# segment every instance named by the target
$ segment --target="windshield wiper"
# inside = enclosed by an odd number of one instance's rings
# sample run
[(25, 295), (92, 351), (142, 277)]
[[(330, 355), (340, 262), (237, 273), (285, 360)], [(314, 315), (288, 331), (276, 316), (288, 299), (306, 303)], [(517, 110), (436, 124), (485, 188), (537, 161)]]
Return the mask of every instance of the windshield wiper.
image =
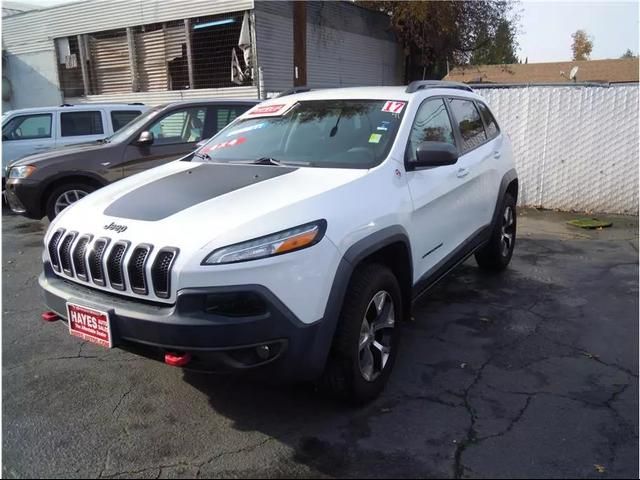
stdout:
[(210, 161), (213, 160), (211, 156), (207, 153), (203, 152), (194, 152), (194, 154), (193, 154), (195, 157)]

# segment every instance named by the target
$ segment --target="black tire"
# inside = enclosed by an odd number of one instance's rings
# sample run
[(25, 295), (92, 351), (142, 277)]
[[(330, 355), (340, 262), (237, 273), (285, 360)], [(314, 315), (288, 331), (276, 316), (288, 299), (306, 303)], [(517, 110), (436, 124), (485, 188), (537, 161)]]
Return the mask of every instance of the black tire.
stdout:
[(56, 201), (67, 192), (78, 191), (88, 194), (96, 190), (96, 187), (87, 183), (77, 182), (60, 185), (54, 189), (48, 196), (45, 207), (47, 216), (51, 222), (57, 216), (56, 209)]
[[(354, 271), (344, 300), (329, 357), (321, 382), (322, 386), (332, 395), (353, 404), (362, 404), (376, 398), (384, 388), (393, 367), (397, 353), (400, 333), (399, 325), (403, 314), (402, 296), (398, 280), (388, 267), (378, 264), (365, 264)], [(389, 307), (388, 298), (392, 300), (394, 315), (388, 315), (388, 326), (393, 322), (393, 327), (384, 327), (368, 337), (377, 342), (361, 349), (365, 315), (372, 314), (378, 317), (367, 321), (367, 325), (376, 323), (376, 319), (382, 319), (388, 313), (376, 313), (377, 304), (373, 304), (374, 311), (369, 308), (376, 296), (383, 292), (387, 294), (382, 302), (383, 306), (378, 312), (383, 312)], [(361, 366), (361, 360), (365, 357), (371, 359), (373, 370), (377, 366), (381, 371), (367, 380)], [(391, 347), (386, 361), (383, 353), (374, 344)], [(370, 349), (371, 354), (366, 354), (365, 348)], [(377, 325), (385, 323), (381, 321)]]
[[(516, 241), (517, 220), (516, 203), (514, 198), (511, 194), (506, 193), (503, 200), (499, 216), (494, 227), (489, 241), (483, 248), (476, 252), (475, 257), (480, 268), (489, 271), (498, 272), (506, 269), (512, 257)], [(508, 221), (509, 211), (511, 212), (511, 222)]]

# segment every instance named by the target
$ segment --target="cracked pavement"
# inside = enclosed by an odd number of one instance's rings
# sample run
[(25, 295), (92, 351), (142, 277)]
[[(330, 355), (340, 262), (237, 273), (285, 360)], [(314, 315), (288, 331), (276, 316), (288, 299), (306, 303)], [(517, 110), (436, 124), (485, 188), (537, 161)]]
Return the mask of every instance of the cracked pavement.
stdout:
[(516, 251), (509, 271), (497, 276), (482, 274), (471, 259), (415, 304), (412, 323), (404, 325), (402, 344), (392, 378), (384, 394), (372, 404), (355, 410), (330, 401), (308, 386), (276, 386), (238, 377), (195, 374), (115, 349), (106, 350), (70, 337), (63, 324), (46, 324), (39, 319), (43, 306), (37, 283), (45, 224), (7, 215), (3, 215), (3, 477), (70, 478), (309, 477), (555, 477), (621, 478), (638, 476), (638, 222), (634, 217), (611, 217), (614, 227), (599, 231), (580, 230), (563, 223), (577, 215), (522, 210)]

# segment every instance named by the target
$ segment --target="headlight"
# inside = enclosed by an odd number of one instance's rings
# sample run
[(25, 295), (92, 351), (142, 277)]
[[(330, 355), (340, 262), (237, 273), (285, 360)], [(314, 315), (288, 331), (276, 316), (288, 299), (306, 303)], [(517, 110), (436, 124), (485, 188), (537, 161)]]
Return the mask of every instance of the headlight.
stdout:
[(24, 166), (19, 166), (11, 167), (10, 170), (9, 178), (26, 178), (30, 176), (36, 169), (36, 167), (31, 165)]
[(269, 235), (215, 250), (205, 258), (202, 264), (207, 265), (226, 264), (259, 259), (278, 255), (310, 247), (321, 240), (326, 230), (326, 220), (320, 220)]

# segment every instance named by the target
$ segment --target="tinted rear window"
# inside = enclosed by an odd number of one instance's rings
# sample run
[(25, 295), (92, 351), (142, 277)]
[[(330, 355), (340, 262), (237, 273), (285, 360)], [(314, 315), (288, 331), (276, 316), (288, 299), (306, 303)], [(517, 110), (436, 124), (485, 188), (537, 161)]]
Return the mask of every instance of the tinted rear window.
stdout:
[(69, 112), (61, 113), (61, 136), (65, 137), (68, 136), (99, 135), (104, 134), (102, 122), (102, 116), (100, 111), (79, 111), (77, 112)]
[(479, 112), (472, 101), (457, 99), (449, 99), (450, 104), (456, 122), (462, 137), (463, 142), (462, 149), (464, 153), (475, 148), (485, 142), (487, 138)]
[(477, 102), (479, 109), (486, 126), (486, 133), (490, 139), (494, 138), (499, 134), (499, 129), (495, 120), (489, 109), (485, 104), (481, 102)]
[(111, 111), (111, 119), (113, 127), (114, 132), (118, 131), (138, 116), (140, 115), (141, 111), (131, 110), (124, 111)]

